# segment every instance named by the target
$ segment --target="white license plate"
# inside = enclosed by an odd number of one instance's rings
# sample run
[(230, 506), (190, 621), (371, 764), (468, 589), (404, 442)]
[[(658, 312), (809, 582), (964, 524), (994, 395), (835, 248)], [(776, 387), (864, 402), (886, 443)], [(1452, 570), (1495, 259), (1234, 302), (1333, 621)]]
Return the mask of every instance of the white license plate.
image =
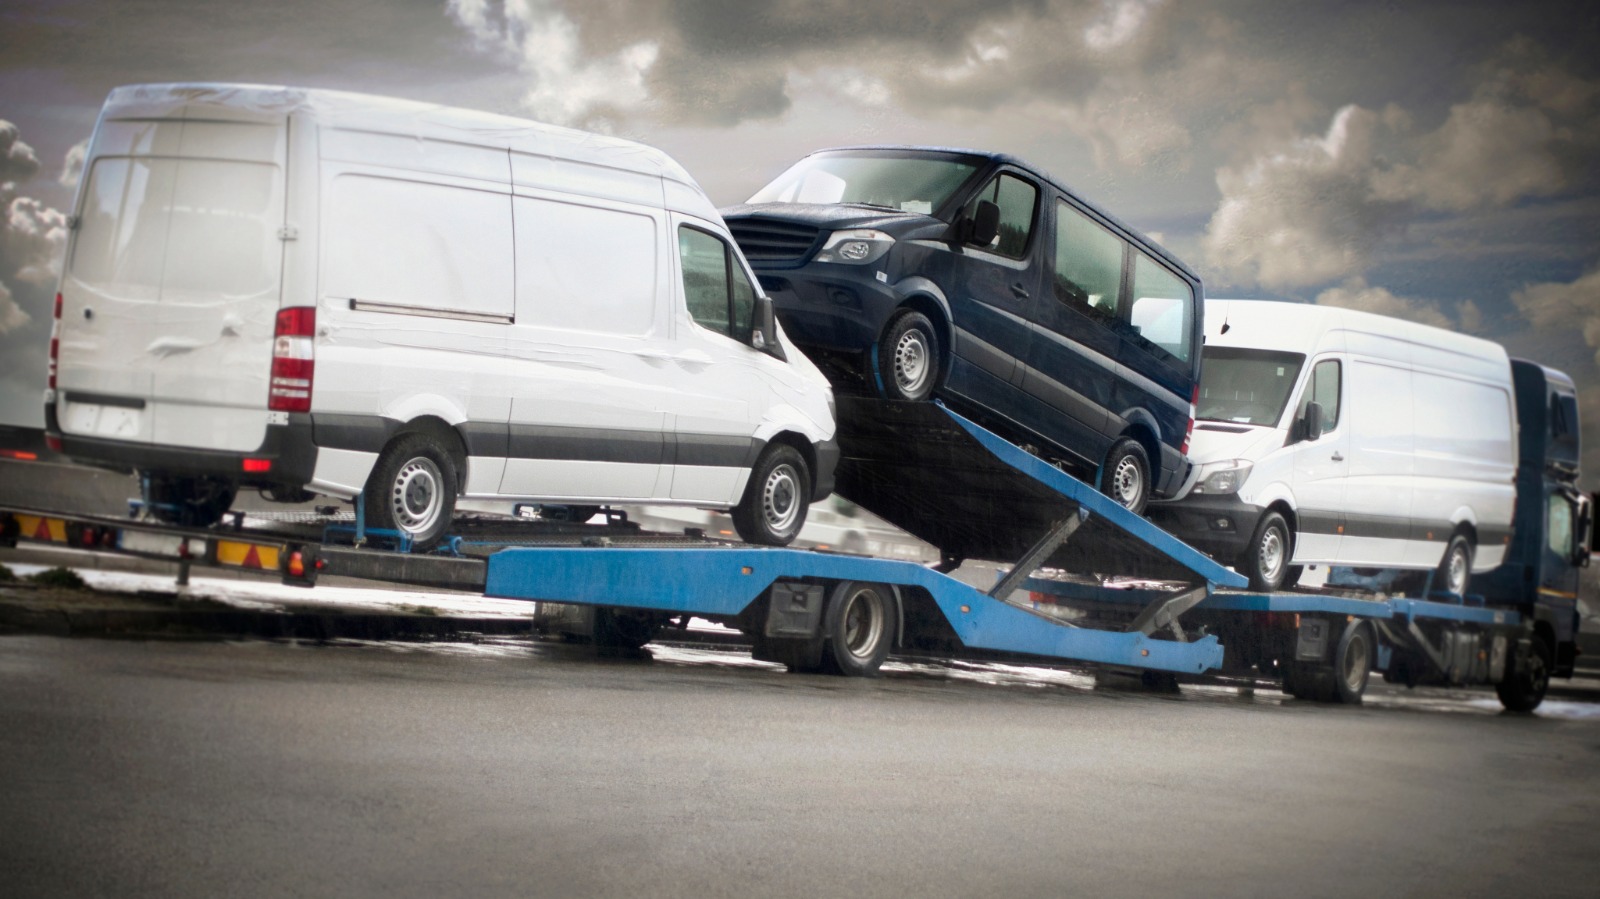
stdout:
[(183, 556), (183, 544), (189, 542), (190, 557), (204, 556), (204, 540), (185, 538), (133, 530), (122, 530), (120, 537), (120, 546), (125, 551), (176, 558)]
[(63, 428), (70, 433), (119, 438), (132, 438), (138, 436), (140, 430), (142, 410), (123, 406), (104, 405), (95, 403), (78, 403), (68, 402)]

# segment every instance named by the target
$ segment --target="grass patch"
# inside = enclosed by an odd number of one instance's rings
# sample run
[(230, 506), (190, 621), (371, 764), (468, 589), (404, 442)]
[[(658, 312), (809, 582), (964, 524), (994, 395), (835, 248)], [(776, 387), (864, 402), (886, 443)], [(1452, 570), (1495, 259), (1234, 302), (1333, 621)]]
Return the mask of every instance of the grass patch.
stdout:
[(8, 567), (0, 563), (0, 582), (13, 582), (17, 580), (16, 574)]
[(82, 589), (87, 586), (84, 580), (73, 570), (61, 567), (57, 567), (38, 572), (28, 577), (27, 580), (40, 586), (67, 589)]
[(403, 611), (420, 616), (435, 617), (439, 617), (441, 613), (437, 608), (431, 606), (419, 605), (402, 604), (398, 607)]

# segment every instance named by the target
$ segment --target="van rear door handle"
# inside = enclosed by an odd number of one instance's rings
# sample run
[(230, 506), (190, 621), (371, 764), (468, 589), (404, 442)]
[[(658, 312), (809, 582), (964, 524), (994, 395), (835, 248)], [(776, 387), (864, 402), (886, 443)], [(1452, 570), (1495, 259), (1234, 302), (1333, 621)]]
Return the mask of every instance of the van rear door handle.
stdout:
[(1335, 462), (1341, 462), (1345, 460), (1343, 456), (1339, 451), (1335, 451), (1331, 457), (1331, 460)]
[(1010, 286), (1011, 291), (1018, 299), (1028, 299), (1029, 293), (1022, 283), (1018, 282)]

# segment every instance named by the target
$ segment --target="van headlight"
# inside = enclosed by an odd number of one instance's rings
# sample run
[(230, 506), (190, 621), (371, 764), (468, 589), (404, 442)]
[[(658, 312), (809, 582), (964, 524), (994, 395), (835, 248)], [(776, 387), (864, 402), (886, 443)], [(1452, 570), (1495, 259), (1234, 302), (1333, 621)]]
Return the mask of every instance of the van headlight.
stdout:
[(894, 243), (894, 238), (883, 232), (871, 229), (854, 229), (833, 232), (822, 249), (814, 256), (814, 261), (847, 264), (866, 264), (874, 262), (886, 254)]
[(1239, 490), (1253, 467), (1253, 462), (1240, 459), (1234, 459), (1205, 463), (1200, 466), (1196, 484), (1191, 493), (1195, 494), (1218, 495), (1232, 494)]

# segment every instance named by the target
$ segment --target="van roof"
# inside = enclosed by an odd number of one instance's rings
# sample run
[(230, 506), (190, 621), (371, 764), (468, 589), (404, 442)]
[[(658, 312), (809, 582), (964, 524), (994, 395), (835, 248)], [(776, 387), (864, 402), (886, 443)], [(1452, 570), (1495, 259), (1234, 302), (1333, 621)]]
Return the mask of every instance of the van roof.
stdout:
[(1030, 172), (1076, 199), (1080, 204), (1114, 228), (1122, 232), (1141, 247), (1183, 273), (1197, 284), (1201, 282), (1198, 274), (1164, 247), (1137, 229), (1124, 222), (1039, 166), (1007, 153), (952, 147), (917, 145), (868, 144), (833, 147), (816, 150), (811, 155), (830, 152), (863, 150), (876, 151), (904, 151), (972, 156), (987, 159), (991, 164), (1013, 166)]
[(244, 121), (277, 120), (295, 112), (346, 127), (381, 130), (573, 160), (658, 177), (681, 184), (704, 196), (697, 183), (676, 161), (659, 149), (628, 140), (492, 113), (395, 98), (332, 90), (280, 86), (218, 83), (170, 83), (121, 86), (111, 90), (101, 116), (108, 119), (151, 118), (207, 119), (213, 121)]
[(1486, 364), (1494, 369), (1493, 380), (1509, 382), (1509, 358), (1504, 348), (1495, 342), (1420, 323), (1348, 308), (1294, 302), (1213, 298), (1205, 302), (1206, 347), (1234, 347), (1314, 353), (1327, 333), (1339, 331), (1362, 337), (1362, 352), (1386, 353), (1379, 346), (1426, 348), (1427, 352), (1415, 349), (1407, 352), (1412, 361), (1438, 368), (1486, 374)]

